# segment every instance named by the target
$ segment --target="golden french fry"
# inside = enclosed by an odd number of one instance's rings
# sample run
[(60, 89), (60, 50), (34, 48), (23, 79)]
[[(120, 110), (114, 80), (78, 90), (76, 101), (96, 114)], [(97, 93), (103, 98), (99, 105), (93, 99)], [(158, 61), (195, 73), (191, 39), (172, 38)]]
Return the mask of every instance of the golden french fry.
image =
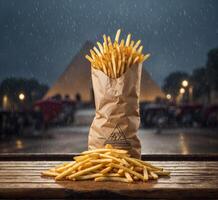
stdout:
[(138, 50), (137, 51), (138, 54), (142, 54), (141, 53), (143, 49), (143, 46), (140, 46)]
[(90, 157), (89, 155), (85, 155), (81, 156), (75, 156), (74, 159), (75, 160), (78, 162), (82, 161)]
[(94, 163), (108, 163), (112, 162), (112, 159), (95, 159), (97, 160), (92, 160), (89, 162)]
[(170, 176), (170, 172), (166, 171), (155, 171), (155, 174), (162, 176)]
[(141, 40), (138, 40), (136, 44), (133, 46), (133, 50), (135, 51), (137, 49), (141, 42)]
[(59, 173), (50, 171), (45, 171), (41, 173), (42, 175), (47, 176), (54, 176), (55, 177), (59, 175)]
[(105, 174), (111, 171), (112, 169), (112, 167), (108, 167), (100, 171), (101, 174)]
[(144, 167), (143, 172), (144, 180), (147, 181), (148, 179), (148, 172), (146, 168), (147, 167)]
[(112, 63), (113, 71), (116, 79), (117, 76), (116, 67), (116, 66), (114, 54), (112, 51)]
[(119, 42), (120, 32), (121, 34), (121, 29), (118, 29), (115, 37), (115, 42), (119, 43), (117, 42)]
[(103, 177), (121, 177), (121, 175), (117, 173), (106, 173), (108, 174), (104, 174)]
[(122, 159), (118, 158), (117, 158), (111, 155), (101, 154), (100, 153), (100, 157), (103, 158), (108, 158), (113, 160), (119, 163), (125, 164), (125, 163)]
[(93, 59), (89, 56), (87, 55), (84, 57), (92, 63), (93, 61)]
[(135, 161), (140, 163), (146, 167), (148, 169), (152, 171), (162, 171), (163, 169), (163, 168), (155, 166), (147, 162), (133, 158), (132, 159), (132, 160), (136, 160)]
[(96, 53), (100, 58), (101, 56), (101, 54), (99, 50), (95, 47), (93, 48)]
[(129, 46), (131, 38), (131, 34), (128, 34), (125, 45), (127, 48)]
[(123, 169), (119, 169), (118, 172), (118, 174), (123, 174), (124, 172), (124, 170)]
[(149, 58), (150, 56), (150, 54), (147, 54), (143, 57), (142, 62), (143, 62)]
[(109, 47), (112, 46), (112, 42), (110, 36), (107, 37), (108, 45)]
[(126, 172), (124, 173), (126, 178), (129, 182), (133, 182), (133, 180), (131, 176), (128, 172)]
[(74, 161), (71, 162), (66, 165), (62, 167), (57, 168), (56, 171), (58, 172), (62, 172), (67, 169), (73, 166), (73, 164), (74, 166), (76, 162)]
[(151, 174), (152, 179), (158, 179), (158, 175), (155, 173), (151, 171), (149, 171), (150, 176)]
[(134, 65), (139, 59), (139, 56), (136, 56), (133, 62)]
[(97, 44), (99, 48), (102, 55), (104, 54), (104, 50), (102, 44), (99, 42), (97, 42)]

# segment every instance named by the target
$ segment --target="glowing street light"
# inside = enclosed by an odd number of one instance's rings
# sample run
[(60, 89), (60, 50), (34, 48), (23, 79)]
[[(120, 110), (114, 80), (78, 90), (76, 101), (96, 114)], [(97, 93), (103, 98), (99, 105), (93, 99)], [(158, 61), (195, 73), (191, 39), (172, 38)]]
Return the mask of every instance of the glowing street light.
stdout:
[(181, 93), (179, 94), (184, 94), (185, 93), (185, 89), (184, 88), (180, 88), (179, 92)]
[(189, 83), (187, 80), (183, 80), (182, 82), (182, 86), (185, 87), (187, 87)]
[(18, 96), (20, 101), (22, 101), (26, 98), (25, 97), (24, 93), (20, 93), (19, 96)]
[(171, 95), (169, 94), (167, 94), (166, 97), (169, 101), (171, 99)]

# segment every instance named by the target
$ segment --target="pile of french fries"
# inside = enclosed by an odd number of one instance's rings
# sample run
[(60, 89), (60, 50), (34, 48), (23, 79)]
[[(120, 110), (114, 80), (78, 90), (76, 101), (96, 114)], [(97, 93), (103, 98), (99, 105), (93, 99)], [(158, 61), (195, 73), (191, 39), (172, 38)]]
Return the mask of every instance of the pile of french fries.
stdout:
[(150, 54), (145, 54), (145, 56), (142, 52), (143, 48), (142, 44), (140, 47), (141, 41), (142, 40), (137, 40), (139, 41), (135, 42), (131, 39), (131, 34), (128, 34), (128, 35), (125, 42), (124, 38), (119, 41), (120, 33), (121, 35), (121, 30), (119, 29), (116, 34), (114, 42), (113, 43), (110, 37), (110, 36), (103, 35), (103, 45), (99, 42), (97, 42), (97, 44), (98, 48), (94, 46), (93, 50), (90, 50), (90, 56), (88, 55), (85, 56), (87, 60), (91, 61), (91, 66), (96, 69), (100, 70), (104, 73), (111, 78), (117, 78), (121, 76), (123, 74), (131, 67), (135, 64), (141, 63), (147, 59), (149, 58)]
[(122, 182), (131, 183), (135, 181), (142, 181), (146, 182), (150, 179), (158, 179), (159, 176), (169, 176), (171, 172), (163, 171), (163, 168), (155, 166), (147, 162), (138, 159), (132, 158), (129, 156), (126, 150), (115, 149), (110, 145), (106, 145), (105, 148), (93, 150), (85, 151), (81, 153), (81, 155), (74, 157), (74, 161), (68, 163), (64, 163), (56, 167), (43, 172), (42, 171), (42, 175), (55, 177), (55, 180), (70, 180), (75, 181), (84, 180), (107, 181), (117, 181)]

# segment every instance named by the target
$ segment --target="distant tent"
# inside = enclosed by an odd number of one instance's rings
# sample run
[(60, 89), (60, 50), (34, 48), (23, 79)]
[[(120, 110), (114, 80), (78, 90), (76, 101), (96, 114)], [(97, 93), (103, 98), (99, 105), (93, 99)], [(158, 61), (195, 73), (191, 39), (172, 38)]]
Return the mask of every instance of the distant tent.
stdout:
[[(71, 99), (75, 99), (76, 94), (80, 94), (82, 101), (88, 102), (91, 101), (93, 96), (92, 91), (91, 72), (90, 67), (90, 63), (85, 59), (85, 55), (89, 53), (89, 49), (90, 49), (94, 46), (91, 42), (87, 41), (81, 49), (75, 56), (72, 61), (66, 69), (52, 86), (47, 93), (44, 98), (52, 97), (53, 96), (59, 94), (63, 97), (68, 94)], [(142, 74), (141, 89), (141, 96), (140, 101), (151, 101), (158, 97), (163, 97), (163, 93), (160, 88), (151, 78), (147, 71), (143, 70)]]

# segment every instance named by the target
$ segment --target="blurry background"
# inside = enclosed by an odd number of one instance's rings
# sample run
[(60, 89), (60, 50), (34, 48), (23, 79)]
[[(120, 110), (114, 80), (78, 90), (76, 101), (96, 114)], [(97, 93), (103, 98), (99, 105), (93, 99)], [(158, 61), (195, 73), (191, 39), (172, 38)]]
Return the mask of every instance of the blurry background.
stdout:
[(94, 115), (94, 97), (90, 75), (90, 65), (84, 57), (97, 41), (101, 41), (104, 33), (113, 37), (118, 28), (122, 28), (122, 37), (126, 38), (128, 32), (132, 33), (134, 39), (141, 39), (144, 46), (144, 51), (151, 53), (151, 58), (145, 63), (142, 75), (140, 104), (141, 126), (139, 134), (142, 144), (142, 153), (179, 153), (183, 154), (196, 153), (218, 153), (218, 27), (218, 1), (214, 0), (139, 0), (135, 1), (125, 0), (96, 1), (66, 0), (0, 0), (0, 153), (42, 152), (51, 153), (79, 152), (87, 148), (87, 141), (88, 131)]

